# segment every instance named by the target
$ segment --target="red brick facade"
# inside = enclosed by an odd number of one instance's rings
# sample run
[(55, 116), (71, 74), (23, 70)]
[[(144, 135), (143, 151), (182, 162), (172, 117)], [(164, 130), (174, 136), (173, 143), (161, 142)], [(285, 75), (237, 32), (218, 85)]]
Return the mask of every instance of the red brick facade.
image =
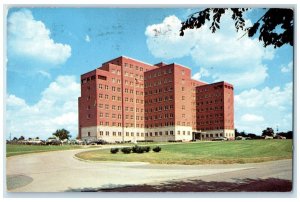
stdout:
[(105, 63), (100, 67), (90, 72), (81, 75), (81, 96), (78, 100), (79, 114), (79, 137), (83, 139), (103, 139), (110, 142), (123, 141), (151, 140), (156, 141), (181, 140), (186, 141), (194, 139), (210, 139), (214, 137), (228, 136), (226, 132), (231, 134), (234, 129), (233, 100), (233, 85), (223, 82), (208, 84), (191, 79), (191, 70), (183, 66), (176, 64), (167, 64), (161, 63), (154, 65), (147, 64), (130, 58), (122, 56)]

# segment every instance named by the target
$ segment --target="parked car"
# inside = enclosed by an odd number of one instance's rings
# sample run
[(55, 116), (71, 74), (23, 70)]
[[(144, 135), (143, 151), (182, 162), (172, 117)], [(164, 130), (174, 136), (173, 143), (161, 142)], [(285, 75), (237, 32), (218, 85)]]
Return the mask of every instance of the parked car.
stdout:
[(246, 140), (246, 138), (241, 136), (238, 136), (234, 139), (237, 140)]
[(37, 139), (30, 139), (32, 140), (28, 140), (27, 143), (27, 144), (32, 145), (41, 145), (45, 143), (43, 140)]
[(70, 140), (66, 139), (65, 139), (60, 142), (63, 144), (70, 144)]
[(229, 140), (225, 137), (216, 137), (218, 138), (213, 138), (212, 141), (225, 141)]
[(62, 143), (60, 140), (55, 137), (51, 137), (47, 139), (46, 144), (47, 145), (61, 145)]

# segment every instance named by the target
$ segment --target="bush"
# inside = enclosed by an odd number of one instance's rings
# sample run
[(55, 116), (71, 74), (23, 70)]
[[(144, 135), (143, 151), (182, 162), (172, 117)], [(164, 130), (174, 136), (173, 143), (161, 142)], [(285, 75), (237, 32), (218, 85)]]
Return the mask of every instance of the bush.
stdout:
[(113, 154), (115, 154), (119, 152), (119, 148), (111, 148), (110, 152)]
[(182, 142), (182, 140), (168, 140), (168, 142)]
[(150, 147), (148, 146), (144, 146), (146, 147), (143, 147), (144, 152), (148, 152), (147, 153), (150, 151)]
[(135, 145), (137, 146), (132, 147), (132, 152), (135, 153), (143, 153), (147, 150), (145, 149), (147, 148), (139, 146)]
[(155, 142), (152, 140), (137, 140), (137, 142)]
[(152, 150), (155, 152), (160, 152), (161, 150), (162, 149), (158, 146), (154, 147)]
[(127, 154), (131, 153), (131, 151), (132, 149), (128, 147), (125, 147), (120, 150), (125, 154)]

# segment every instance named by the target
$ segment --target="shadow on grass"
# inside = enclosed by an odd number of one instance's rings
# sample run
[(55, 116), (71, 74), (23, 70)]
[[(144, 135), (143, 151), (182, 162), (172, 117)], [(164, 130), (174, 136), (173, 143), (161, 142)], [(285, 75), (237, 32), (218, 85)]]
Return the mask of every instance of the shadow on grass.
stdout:
[(292, 183), (290, 180), (286, 180), (274, 178), (262, 179), (248, 179), (250, 178), (237, 182), (225, 182), (211, 181), (209, 182), (200, 180), (178, 181), (167, 182), (162, 184), (154, 185), (146, 185), (148, 184), (128, 186), (113, 185), (109, 186), (112, 188), (99, 188), (97, 189), (93, 188), (73, 189), (67, 190), (70, 192), (288, 192), (292, 191)]

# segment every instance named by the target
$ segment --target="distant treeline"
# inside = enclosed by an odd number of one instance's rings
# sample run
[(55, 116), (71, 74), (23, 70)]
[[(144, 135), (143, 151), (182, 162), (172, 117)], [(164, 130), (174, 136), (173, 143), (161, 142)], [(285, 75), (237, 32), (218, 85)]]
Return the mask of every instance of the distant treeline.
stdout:
[[(283, 132), (279, 132), (275, 134), (274, 135), (273, 129), (269, 128), (266, 129), (268, 130), (264, 130), (262, 135), (258, 135), (251, 133), (247, 133), (243, 131), (241, 132), (237, 131), (237, 129), (235, 129), (235, 137), (239, 136), (244, 137), (250, 137), (252, 139), (264, 139), (265, 136), (275, 136), (273, 137), (280, 136), (285, 137), (287, 139), (293, 139), (293, 131)], [(271, 129), (271, 131), (272, 132), (268, 133), (269, 130), (267, 129)]]

